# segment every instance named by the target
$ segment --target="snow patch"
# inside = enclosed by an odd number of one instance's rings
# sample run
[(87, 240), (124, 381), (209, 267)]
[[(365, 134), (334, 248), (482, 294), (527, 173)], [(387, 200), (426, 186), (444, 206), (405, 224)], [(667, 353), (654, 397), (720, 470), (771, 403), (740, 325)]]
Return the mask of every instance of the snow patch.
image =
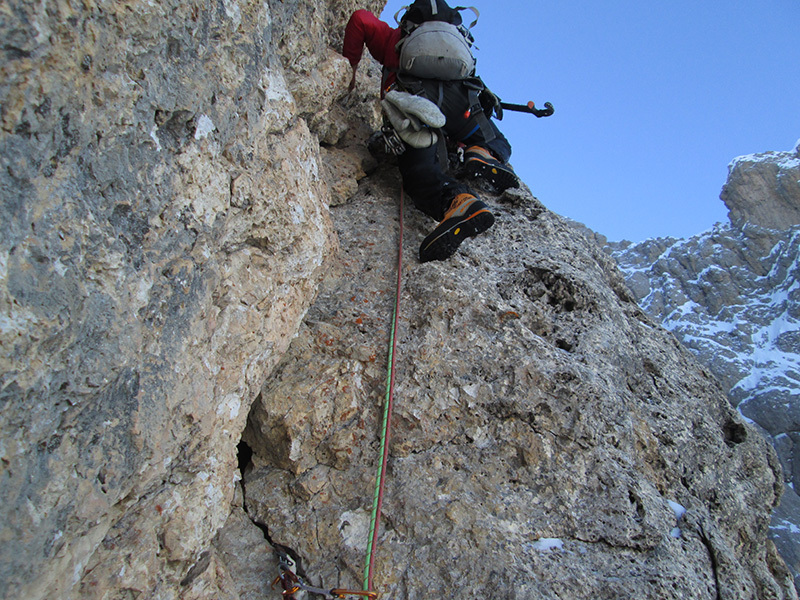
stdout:
[(669, 506), (673, 511), (677, 520), (680, 520), (687, 511), (687, 509), (678, 503), (673, 501), (668, 501)]
[(558, 538), (541, 538), (532, 544), (531, 543), (531, 548), (537, 551), (542, 552), (553, 550), (563, 550), (563, 541)]
[(197, 121), (197, 125), (194, 136), (195, 140), (204, 139), (216, 129), (211, 119), (206, 115), (202, 114)]
[(792, 534), (800, 534), (800, 527), (791, 522), (784, 519), (780, 521), (780, 524), (774, 524), (770, 526), (770, 530), (775, 530), (786, 531)]
[(156, 150), (160, 152), (162, 149), (162, 147), (158, 138), (157, 133), (157, 126), (154, 124), (150, 132), (150, 136), (156, 145)]
[(780, 152), (774, 151), (745, 155), (735, 158), (729, 165), (729, 171), (732, 170), (741, 163), (775, 163), (780, 169), (791, 169), (800, 167), (800, 159), (797, 155), (800, 150), (800, 139), (793, 149), (787, 152)]

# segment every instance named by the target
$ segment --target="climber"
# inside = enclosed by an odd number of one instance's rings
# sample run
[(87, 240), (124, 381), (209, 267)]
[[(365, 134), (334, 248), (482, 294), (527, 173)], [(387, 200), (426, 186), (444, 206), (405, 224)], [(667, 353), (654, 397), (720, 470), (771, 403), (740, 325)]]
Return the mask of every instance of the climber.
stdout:
[[(473, 37), (463, 25), (459, 10), (451, 8), (442, 0), (416, 0), (407, 8), (398, 28), (393, 28), (366, 10), (357, 10), (351, 16), (345, 30), (343, 54), (349, 61), (353, 71), (349, 89), (354, 89), (357, 70), (365, 44), (373, 57), (384, 66), (382, 108), (406, 148), (398, 158), (403, 186), (417, 208), (440, 223), (423, 241), (420, 248), (420, 261), (443, 260), (454, 254), (464, 239), (482, 233), (493, 225), (494, 217), (485, 203), (466, 185), (445, 172), (440, 159), (441, 133), (453, 144), (463, 144), (465, 167), (468, 176), (482, 178), (497, 192), (519, 185), (519, 180), (508, 162), (512, 151), (509, 143), (490, 118), (493, 112), (502, 117), (499, 100), (474, 73), (475, 62), (470, 49)], [(441, 44), (452, 44), (450, 48), (440, 49)]]

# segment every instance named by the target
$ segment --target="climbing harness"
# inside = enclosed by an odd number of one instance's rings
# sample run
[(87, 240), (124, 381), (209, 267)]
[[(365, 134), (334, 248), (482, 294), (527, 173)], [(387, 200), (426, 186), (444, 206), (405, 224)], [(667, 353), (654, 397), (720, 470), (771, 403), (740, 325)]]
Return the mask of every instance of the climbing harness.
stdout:
[(399, 215), (399, 242), (397, 272), (395, 300), (389, 347), (388, 368), (384, 409), (382, 423), (380, 452), (381, 458), (376, 477), (376, 483), (373, 500), (373, 508), (370, 523), (363, 587), (367, 590), (373, 590), (374, 566), (385, 483), (385, 474), (388, 463), (390, 431), (395, 379), (396, 334), (399, 317), (399, 307), (402, 284), (402, 258), (404, 195), (401, 185)]
[(341, 599), (350, 596), (354, 596), (373, 599), (377, 597), (377, 593), (366, 591), (360, 591), (335, 588), (328, 589), (307, 585), (294, 571), (296, 565), (294, 561), (288, 554), (276, 550), (279, 559), (280, 575), (273, 581), (272, 586), (273, 590), (279, 581), (283, 589), (282, 596), (287, 600), (295, 600), (295, 594), (302, 591), (324, 596), (326, 598), (334, 598)]

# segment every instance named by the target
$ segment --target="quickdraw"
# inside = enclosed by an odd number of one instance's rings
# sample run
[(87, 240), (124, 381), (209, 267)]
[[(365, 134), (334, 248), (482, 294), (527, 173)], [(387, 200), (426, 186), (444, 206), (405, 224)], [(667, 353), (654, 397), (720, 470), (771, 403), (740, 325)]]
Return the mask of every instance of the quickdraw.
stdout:
[(312, 586), (307, 584), (293, 571), (295, 564), (291, 557), (282, 552), (278, 552), (279, 562), (281, 573), (272, 583), (273, 590), (279, 581), (283, 590), (282, 595), (285, 600), (296, 600), (295, 594), (301, 591), (305, 591), (311, 593), (321, 595), (327, 598), (333, 598), (340, 599), (352, 596), (373, 599), (377, 598), (377, 593), (368, 591), (359, 591), (336, 588), (328, 589)]

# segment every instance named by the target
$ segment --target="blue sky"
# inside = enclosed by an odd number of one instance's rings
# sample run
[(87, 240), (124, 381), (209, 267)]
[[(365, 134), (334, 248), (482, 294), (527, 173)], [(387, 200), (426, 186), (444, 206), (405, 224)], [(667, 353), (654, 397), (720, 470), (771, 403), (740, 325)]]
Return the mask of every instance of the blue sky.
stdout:
[[(525, 2), (506, 0), (471, 0), (482, 14), (474, 31), (479, 74), (493, 91), (507, 102), (553, 102), (556, 113), (547, 119), (509, 112), (499, 125), (513, 145), (512, 164), (537, 197), (554, 212), (582, 222), (612, 240), (639, 240), (662, 236), (689, 237), (727, 219), (727, 210), (719, 198), (729, 162), (737, 156), (771, 150), (791, 150), (800, 138), (800, 3), (796, 0), (672, 0), (668, 2), (646, 2), (630, 0)], [(390, 1), (382, 17), (393, 24), (391, 15), (410, 2)]]

